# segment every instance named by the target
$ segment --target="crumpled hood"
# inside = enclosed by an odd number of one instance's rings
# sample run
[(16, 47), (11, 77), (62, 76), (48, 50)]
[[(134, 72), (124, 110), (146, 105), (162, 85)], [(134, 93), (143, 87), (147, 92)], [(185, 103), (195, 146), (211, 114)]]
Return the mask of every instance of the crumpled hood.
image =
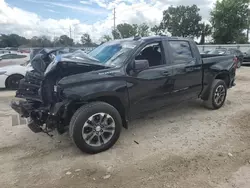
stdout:
[[(57, 55), (51, 63), (49, 64), (44, 73), (45, 76), (53, 74), (57, 69), (57, 67), (61, 67), (64, 69), (69, 69), (65, 72), (68, 72), (67, 76), (68, 75), (72, 74), (77, 74), (81, 73), (88, 72), (96, 70), (110, 68), (102, 64), (96, 59), (90, 56), (84, 52), (80, 50), (77, 51), (72, 53), (60, 55)], [(68, 71), (72, 70), (71, 71), (71, 72)]]
[(58, 82), (58, 86), (63, 87), (61, 88), (73, 87), (77, 85), (81, 85), (81, 84), (93, 82), (97, 80), (101, 80), (104, 81), (104, 80), (112, 78), (114, 75), (115, 73), (116, 77), (118, 75), (122, 75), (121, 71), (119, 69), (111, 68), (107, 68), (104, 70), (97, 67), (92, 67), (92, 71), (82, 73), (68, 76), (63, 78)]
[(61, 61), (69, 61), (81, 63), (88, 64), (94, 64), (101, 65), (101, 63), (96, 59), (89, 55), (83, 51), (82, 50), (78, 50), (72, 53), (65, 54), (57, 56), (57, 58)]

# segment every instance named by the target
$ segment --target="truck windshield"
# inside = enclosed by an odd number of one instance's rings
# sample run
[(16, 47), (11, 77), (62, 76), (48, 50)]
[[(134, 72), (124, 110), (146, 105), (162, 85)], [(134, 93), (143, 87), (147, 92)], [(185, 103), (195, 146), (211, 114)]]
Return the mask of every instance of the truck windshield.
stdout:
[(124, 62), (124, 61), (128, 56), (128, 54), (140, 43), (137, 41), (111, 41), (113, 42), (108, 42), (103, 44), (96, 48), (87, 55), (89, 55), (94, 58), (98, 60), (99, 62), (108, 66), (118, 66)]

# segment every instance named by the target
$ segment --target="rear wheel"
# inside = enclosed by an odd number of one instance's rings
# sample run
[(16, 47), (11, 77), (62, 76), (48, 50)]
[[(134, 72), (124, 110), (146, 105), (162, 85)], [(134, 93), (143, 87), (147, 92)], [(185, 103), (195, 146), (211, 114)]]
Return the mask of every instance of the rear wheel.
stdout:
[(12, 75), (7, 78), (6, 83), (6, 88), (9, 89), (13, 90), (18, 89), (20, 80), (24, 77), (23, 76), (18, 74), (14, 74), (16, 75)]
[(205, 107), (209, 108), (210, 109), (218, 109), (222, 107), (225, 101), (227, 94), (227, 88), (226, 84), (223, 80), (217, 79), (215, 79), (211, 87), (211, 88), (208, 100), (204, 101)]
[(106, 103), (102, 102), (95, 102), (84, 105), (76, 111), (71, 120), (69, 128), (69, 134), (73, 141), (80, 150), (84, 152), (93, 154), (101, 152), (106, 150), (113, 146), (119, 138), (122, 127), (122, 122), (121, 117), (118, 111), (112, 106)]

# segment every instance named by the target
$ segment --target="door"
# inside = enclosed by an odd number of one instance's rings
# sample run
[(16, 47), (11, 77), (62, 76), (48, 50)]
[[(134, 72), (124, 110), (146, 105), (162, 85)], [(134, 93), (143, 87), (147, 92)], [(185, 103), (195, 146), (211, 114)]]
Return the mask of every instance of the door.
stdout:
[(197, 98), (202, 89), (202, 65), (199, 59), (196, 59), (193, 53), (190, 45), (188, 41), (183, 41), (179, 40), (173, 41), (175, 40), (167, 42), (169, 43), (170, 55), (171, 57), (172, 71), (174, 83), (173, 93), (172, 94), (177, 101), (189, 100), (189, 99), (193, 98)]
[(163, 47), (161, 42), (151, 43), (147, 45), (135, 56), (135, 60), (140, 60), (144, 59), (148, 60), (149, 64), (149, 68), (146, 69), (139, 72), (135, 72), (131, 69), (127, 71), (129, 78), (127, 82), (130, 102), (130, 117), (134, 117), (146, 111), (156, 109), (162, 106), (166, 105), (169, 100), (168, 98), (173, 88), (173, 83), (171, 79), (172, 72), (172, 68), (166, 64), (165, 57), (165, 52), (163, 51)]

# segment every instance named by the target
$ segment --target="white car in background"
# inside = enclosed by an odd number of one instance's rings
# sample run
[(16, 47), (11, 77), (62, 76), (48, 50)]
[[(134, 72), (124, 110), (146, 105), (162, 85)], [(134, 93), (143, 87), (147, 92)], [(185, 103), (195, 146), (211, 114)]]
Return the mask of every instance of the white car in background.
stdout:
[(5, 54), (0, 54), (0, 67), (2, 67), (10, 65), (17, 65), (26, 64), (28, 62), (29, 58), (29, 54), (22, 54), (12, 53), (9, 53)]
[(25, 76), (27, 70), (27, 66), (23, 65), (8, 65), (10, 66), (0, 67), (0, 88), (5, 88), (13, 90), (13, 89), (17, 89), (19, 85), (20, 80)]
[(15, 89), (17, 89), (20, 81), (25, 75), (26, 71), (26, 66), (28, 62), (29, 58), (29, 54), (28, 54), (8, 53), (6, 54), (0, 54), (0, 88)]

